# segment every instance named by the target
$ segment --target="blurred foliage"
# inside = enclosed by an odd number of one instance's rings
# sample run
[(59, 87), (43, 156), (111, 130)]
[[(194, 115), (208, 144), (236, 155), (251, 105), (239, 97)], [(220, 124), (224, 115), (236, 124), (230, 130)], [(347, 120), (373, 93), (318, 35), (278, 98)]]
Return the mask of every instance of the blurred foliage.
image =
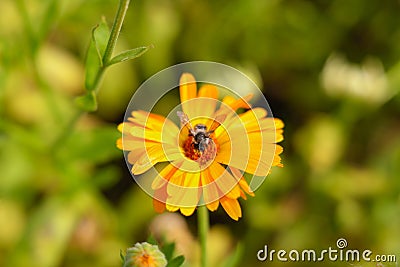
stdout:
[[(151, 199), (135, 185), (115, 144), (119, 135), (116, 129), (131, 96), (140, 83), (161, 69), (183, 61), (202, 60), (217, 61), (237, 67), (260, 83), (275, 115), (286, 122), (283, 160), (285, 165), (284, 169), (275, 169), (254, 197), (242, 203), (245, 216), (236, 224), (222, 212), (211, 213), (210, 262), (218, 267), (238, 245), (242, 254), (240, 266), (264, 266), (268, 263), (257, 262), (256, 254), (265, 244), (274, 249), (324, 249), (335, 244), (338, 237), (346, 238), (351, 248), (370, 249), (376, 254), (396, 254), (400, 259), (400, 44), (400, 2), (395, 0), (347, 1), (270, 0), (226, 1), (162, 0), (132, 1), (116, 50), (123, 51), (133, 47), (154, 44), (154, 49), (134, 61), (120, 64), (107, 71), (98, 98), (98, 112), (79, 117), (74, 128), (69, 126), (77, 111), (72, 99), (84, 93), (84, 62), (92, 28), (103, 15), (111, 21), (117, 8), (117, 1), (84, 0), (1, 0), (0, 5), (0, 179), (0, 266), (76, 266), (120, 266), (119, 251), (147, 237), (148, 232), (166, 230), (164, 234), (177, 241), (177, 251), (185, 255), (188, 266), (198, 258), (194, 218), (157, 216), (152, 209)], [(353, 264), (325, 262), (323, 266), (348, 266)], [(284, 266), (284, 263), (272, 262), (268, 266)], [(160, 227), (150, 227), (163, 218)]]

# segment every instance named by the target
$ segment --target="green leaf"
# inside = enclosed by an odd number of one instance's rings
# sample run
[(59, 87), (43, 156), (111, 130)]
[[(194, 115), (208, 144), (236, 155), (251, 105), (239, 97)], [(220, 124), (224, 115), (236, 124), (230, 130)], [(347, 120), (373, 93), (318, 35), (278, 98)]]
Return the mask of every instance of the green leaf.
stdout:
[(164, 254), (167, 260), (167, 262), (168, 260), (169, 262), (172, 257), (175, 249), (175, 243), (174, 242), (168, 243), (167, 243), (161, 247), (161, 250)]
[(128, 50), (121, 53), (110, 60), (111, 61), (107, 63), (107, 67), (108, 66), (119, 63), (125, 61), (133, 59), (139, 57), (148, 51), (149, 49), (153, 47), (154, 46), (142, 46), (144, 47), (140, 47)]
[(240, 243), (239, 242), (234, 252), (230, 255), (228, 257), (223, 263), (221, 266), (226, 267), (231, 267), (238, 266), (244, 252), (244, 246)]
[(180, 255), (169, 261), (166, 267), (178, 267), (182, 265), (184, 263), (185, 259), (183, 255)]
[(110, 35), (110, 31), (104, 17), (101, 22), (92, 30), (92, 36), (90, 44), (87, 53), (85, 67), (86, 71), (85, 76), (85, 84), (86, 90), (91, 91), (95, 90), (97, 76), (100, 69), (103, 65), (102, 59), (107, 46), (108, 40)]
[(123, 253), (122, 249), (120, 249), (120, 257), (123, 263), (125, 262), (125, 255)]
[(153, 235), (150, 235), (147, 239), (147, 241), (149, 244), (156, 245), (158, 244), (157, 241)]
[(102, 19), (99, 25), (95, 31), (93, 33), (93, 38), (95, 39), (97, 47), (96, 47), (99, 52), (99, 54), (103, 56), (105, 52), (108, 42), (110, 35), (110, 30), (104, 16)]
[(90, 91), (92, 92), (87, 92), (85, 95), (77, 97), (75, 100), (75, 104), (81, 109), (88, 112), (92, 112), (97, 110), (97, 101), (96, 96), (94, 91)]

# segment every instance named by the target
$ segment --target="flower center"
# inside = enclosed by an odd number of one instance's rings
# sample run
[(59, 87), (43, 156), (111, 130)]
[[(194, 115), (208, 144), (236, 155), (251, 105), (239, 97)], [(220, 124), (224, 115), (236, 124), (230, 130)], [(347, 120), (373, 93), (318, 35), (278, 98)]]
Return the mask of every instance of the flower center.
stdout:
[(207, 137), (208, 136), (190, 136), (183, 142), (183, 149), (186, 157), (194, 161), (198, 162), (200, 166), (204, 166), (210, 161), (214, 159), (216, 154), (218, 150), (218, 144), (216, 140), (212, 138), (212, 135)]
[(139, 266), (151, 266), (153, 264), (153, 260), (150, 255), (144, 253), (144, 254), (141, 255), (140, 259), (140, 263), (141, 265)]

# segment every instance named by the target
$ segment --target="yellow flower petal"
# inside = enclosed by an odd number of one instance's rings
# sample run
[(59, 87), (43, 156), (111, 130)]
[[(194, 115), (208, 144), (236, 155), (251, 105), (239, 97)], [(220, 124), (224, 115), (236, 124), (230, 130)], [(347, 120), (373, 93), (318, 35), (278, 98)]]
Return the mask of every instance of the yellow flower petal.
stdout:
[[(231, 148), (229, 144), (220, 146), (220, 150), (216, 156), (215, 160), (220, 163), (237, 168), (246, 172), (259, 176), (266, 176), (273, 162), (276, 148), (276, 144), (264, 144), (257, 142), (257, 138), (250, 138), (247, 140), (240, 140), (236, 139), (231, 143), (235, 143), (235, 147)], [(237, 153), (233, 155), (233, 151), (241, 151), (241, 153)]]
[(226, 195), (230, 197), (231, 198), (236, 198), (240, 197), (240, 190), (236, 183), (238, 183), (236, 179), (224, 168), (218, 163), (214, 161), (208, 168), (209, 172), (210, 175), (215, 182), (221, 192), (222, 195)]
[(226, 197), (222, 197), (220, 201), (222, 206), (229, 216), (233, 219), (237, 221), (238, 221), (238, 219), (242, 217), (242, 214), (240, 205), (237, 199), (231, 199)]
[(233, 175), (239, 182), (239, 184), (242, 190), (246, 193), (252, 196), (254, 196), (254, 193), (249, 186), (247, 182), (244, 178), (240, 170), (235, 168), (231, 166), (229, 167)]
[[(205, 204), (210, 205), (211, 209), (212, 208), (216, 206), (215, 210), (218, 206), (218, 204), (213, 203), (221, 197), (220, 191), (218, 189), (217, 185), (214, 181), (212, 176), (210, 173), (209, 168), (206, 168), (201, 174), (201, 181), (203, 188), (202, 187), (203, 195), (203, 199)], [(218, 200), (217, 203), (219, 203)]]
[(275, 128), (278, 129), (282, 129), (284, 126), (284, 124), (282, 120), (278, 118), (274, 118)]
[(181, 154), (179, 150), (174, 146), (169, 146), (158, 144), (147, 149), (147, 153), (144, 153), (134, 164), (132, 168), (132, 174), (142, 174), (148, 170), (158, 162), (170, 161), (175, 160), (181, 158)]
[(178, 168), (174, 166), (177, 166), (177, 164), (168, 164), (167, 166), (163, 168), (163, 169), (155, 178), (152, 183), (151, 188), (154, 190), (158, 189), (165, 185), (176, 172), (178, 169)]
[(222, 101), (224, 104), (228, 106), (235, 111), (240, 108), (244, 108), (247, 109), (251, 108), (250, 104), (248, 103), (249, 101), (253, 96), (254, 95), (250, 94), (242, 98), (236, 99), (229, 95), (224, 97)]
[(154, 130), (143, 128), (137, 127), (133, 127), (130, 132), (130, 135), (133, 137), (142, 139), (146, 141), (156, 142), (160, 143), (164, 143), (168, 144), (175, 145), (177, 146), (177, 142), (176, 137), (178, 135), (172, 136), (164, 134), (164, 132), (161, 132)]
[(129, 120), (145, 128), (161, 131), (164, 123), (166, 120), (166, 118), (160, 115), (155, 114), (147, 112), (142, 110), (137, 110), (139, 111), (132, 111), (131, 115), (132, 115), (131, 119)]
[(150, 113), (145, 111), (140, 110), (138, 111), (132, 111), (132, 117), (127, 118), (130, 121), (125, 123), (118, 128), (124, 135), (142, 139), (146, 139), (147, 141), (162, 142), (166, 143), (175, 144), (176, 142), (176, 137), (179, 132), (179, 128), (171, 121), (163, 116)]
[(192, 208), (197, 206), (199, 201), (201, 192), (199, 188), (200, 182), (200, 172), (195, 173), (185, 172), (178, 170), (170, 179), (170, 181), (167, 186), (168, 199), (167, 200), (167, 205), (173, 206), (177, 206), (187, 208)]
[(206, 205), (209, 210), (212, 211), (216, 211), (218, 209), (219, 205), (219, 200), (212, 202)]
[[(123, 149), (122, 138), (118, 138), (120, 139), (117, 139), (116, 145), (118, 149), (124, 150)], [(127, 148), (126, 150), (128, 150)]]
[(131, 129), (134, 125), (133, 123), (127, 122), (123, 122), (118, 125), (118, 131), (119, 131), (124, 134), (129, 133)]
[(175, 212), (179, 210), (179, 208), (180, 207), (176, 206), (166, 203), (165, 206), (167, 210), (171, 212)]
[[(283, 127), (283, 123), (279, 120), (275, 120), (271, 118), (266, 118), (267, 113), (265, 109), (261, 108), (256, 108), (239, 115), (238, 117), (234, 117), (229, 121), (224, 124), (226, 128), (225, 131), (216, 132), (217, 140), (220, 146), (215, 160), (223, 164), (231, 166), (259, 176), (266, 176), (269, 172), (271, 166), (280, 165), (280, 159), (274, 155), (279, 154), (275, 143), (283, 139), (282, 130), (276, 132), (274, 124), (278, 124), (278, 127)], [(233, 155), (233, 151), (241, 151), (241, 153)]]
[(192, 207), (186, 208), (182, 208), (181, 206), (180, 210), (183, 215), (188, 216), (189, 216), (193, 214), (195, 210), (197, 205)]
[(151, 143), (145, 143), (143, 139), (139, 139), (132, 137), (129, 136), (129, 137), (124, 136), (124, 137), (117, 140), (117, 147), (121, 149), (126, 151), (130, 151), (134, 150), (139, 149), (145, 150), (145, 146), (149, 147), (153, 145), (154, 145), (154, 143), (150, 144)]
[(207, 84), (200, 87), (198, 94), (198, 97), (203, 97), (207, 98), (218, 99), (218, 95), (219, 93), (217, 87), (214, 85)]
[(133, 165), (142, 157), (146, 154), (146, 150), (142, 148), (137, 148), (139, 149), (135, 149), (128, 152), (127, 159), (129, 163)]
[(180, 79), (180, 84), (179, 88), (180, 94), (180, 98), (182, 106), (182, 111), (187, 114), (192, 119), (195, 112), (192, 107), (188, 102), (188, 101), (197, 97), (197, 88), (196, 81), (193, 75), (189, 73), (183, 73)]
[[(189, 101), (187, 102), (190, 107), (191, 105), (191, 117), (189, 117), (195, 120), (191, 120), (191, 122), (193, 126), (198, 123), (207, 124), (207, 122), (211, 123), (214, 116), (214, 114), (217, 104), (217, 100), (210, 98), (203, 97), (199, 98), (196, 98), (195, 101)], [(194, 119), (194, 118), (198, 118), (199, 119)]]

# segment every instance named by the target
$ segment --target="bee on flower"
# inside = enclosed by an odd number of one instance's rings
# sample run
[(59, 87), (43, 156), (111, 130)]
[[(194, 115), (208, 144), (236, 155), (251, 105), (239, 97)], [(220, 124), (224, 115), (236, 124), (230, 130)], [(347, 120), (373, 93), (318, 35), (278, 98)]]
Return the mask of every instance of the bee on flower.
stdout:
[[(246, 195), (255, 196), (243, 174), (247, 173), (256, 176), (267, 176), (272, 166), (282, 166), (280, 155), (284, 149), (277, 143), (283, 140), (283, 123), (280, 119), (269, 117), (266, 110), (260, 107), (251, 108), (250, 102), (252, 95), (236, 99), (231, 96), (226, 96), (219, 100), (219, 89), (214, 85), (206, 84), (197, 89), (197, 84), (193, 75), (189, 73), (183, 73), (180, 79), (179, 88), (181, 104), (174, 114), (180, 123), (179, 127), (170, 119), (160, 115), (141, 110), (133, 111), (127, 121), (120, 124), (118, 128), (122, 133), (122, 138), (118, 139), (117, 147), (127, 152), (127, 160), (132, 166), (131, 171), (133, 175), (139, 175), (145, 173), (159, 163), (167, 163), (154, 178), (151, 185), (154, 208), (158, 213), (167, 210), (173, 212), (180, 210), (183, 215), (190, 216), (199, 205), (206, 205), (210, 211), (216, 211), (220, 204), (232, 219), (237, 220), (242, 217), (241, 209), (238, 198), (246, 199)], [(237, 114), (240, 109), (245, 111)]]

